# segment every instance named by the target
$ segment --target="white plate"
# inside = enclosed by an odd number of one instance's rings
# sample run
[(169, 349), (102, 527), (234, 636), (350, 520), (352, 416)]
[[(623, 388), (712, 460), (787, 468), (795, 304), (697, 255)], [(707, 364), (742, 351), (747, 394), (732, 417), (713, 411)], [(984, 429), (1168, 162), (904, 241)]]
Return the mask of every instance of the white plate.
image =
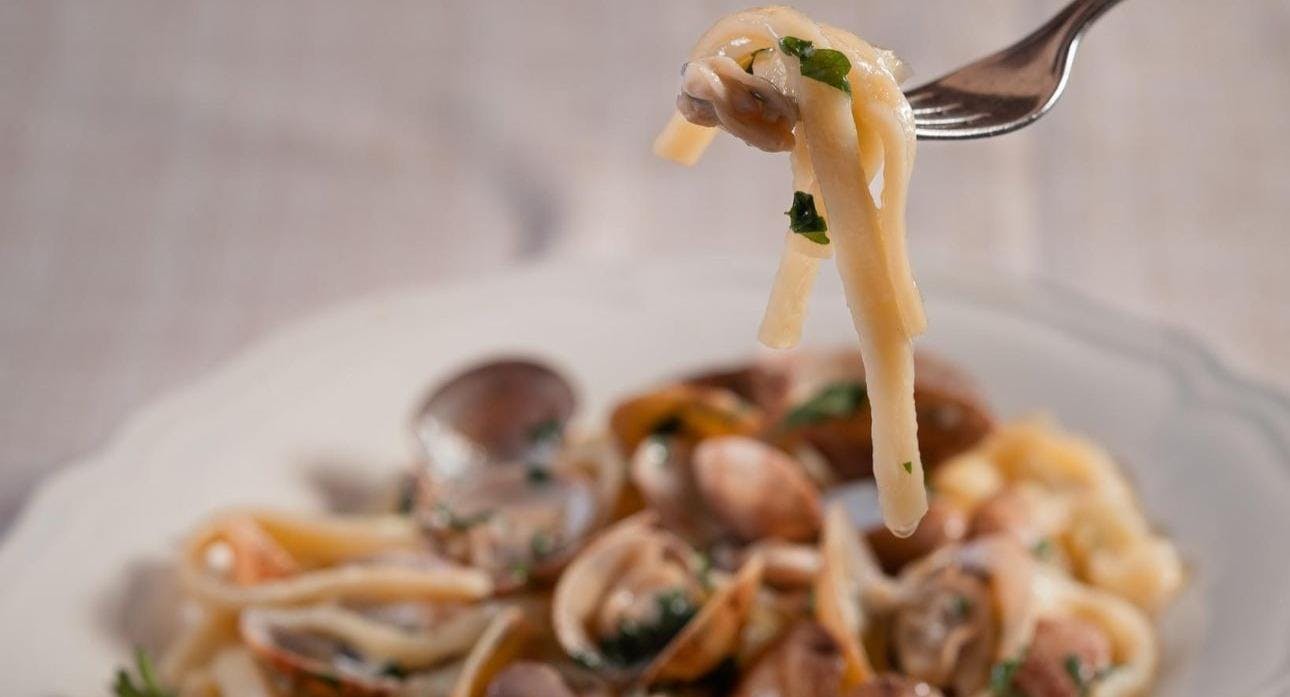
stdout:
[[(553, 266), (437, 290), (409, 292), (355, 303), (279, 333), (226, 368), (132, 419), (107, 450), (53, 478), (38, 492), (0, 552), (0, 683), (9, 695), (104, 694), (106, 681), (132, 641), (150, 641), (148, 618), (126, 601), (154, 582), (183, 532), (215, 508), (246, 503), (318, 508), (320, 472), (385, 483), (412, 455), (405, 424), (410, 407), (426, 386), (464, 364), (498, 353), (527, 353), (553, 360), (575, 378), (584, 397), (583, 419), (599, 419), (612, 396), (675, 372), (748, 355), (770, 276), (770, 264), (709, 260), (608, 268)], [(1232, 376), (1186, 337), (1111, 314), (1047, 285), (924, 274), (931, 330), (923, 342), (973, 371), (1004, 415), (1048, 410), (1069, 427), (1093, 436), (1123, 459), (1137, 480), (1150, 515), (1176, 537), (1194, 571), (1189, 590), (1162, 622), (1167, 645), (1162, 694), (1196, 696), (1283, 694), (1290, 681), (1290, 401)], [(827, 273), (807, 327), (809, 344), (834, 344), (853, 340), (835, 280)]]

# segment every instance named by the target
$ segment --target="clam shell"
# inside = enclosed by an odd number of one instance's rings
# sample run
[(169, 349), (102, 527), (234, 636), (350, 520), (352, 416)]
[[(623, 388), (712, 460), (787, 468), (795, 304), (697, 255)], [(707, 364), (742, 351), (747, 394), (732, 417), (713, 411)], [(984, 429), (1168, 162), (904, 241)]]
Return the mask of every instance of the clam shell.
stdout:
[(509, 607), (499, 612), (467, 655), (460, 675), (449, 697), (481, 697), (494, 676), (520, 652), (526, 635), (523, 613), (519, 608)]
[(821, 569), (815, 585), (815, 618), (837, 645), (844, 663), (842, 679), (843, 691), (872, 679), (875, 672), (861, 642), (861, 635), (867, 625), (860, 594), (866, 583), (881, 580), (881, 572), (861, 544), (857, 533), (843, 506), (833, 505), (826, 513), (820, 542), (821, 556)]
[(658, 516), (652, 512), (644, 512), (623, 521), (594, 540), (568, 567), (555, 588), (552, 606), (552, 622), (557, 639), (567, 654), (577, 660), (595, 665), (615, 682), (649, 684), (654, 682), (692, 680), (705, 674), (737, 649), (741, 629), (759, 590), (764, 564), (758, 555), (750, 558), (729, 581), (720, 586), (707, 597), (698, 611), (653, 659), (642, 667), (614, 667), (609, 665), (590, 630), (615, 582), (629, 573), (640, 573), (639, 564), (649, 563), (659, 545), (685, 545), (669, 533), (657, 528)]
[[(495, 608), (480, 606), (469, 608), (425, 630), (410, 631), (363, 616), (356, 612), (332, 605), (299, 608), (251, 608), (242, 612), (238, 629), (244, 643), (268, 666), (294, 684), (337, 684), (347, 687), (345, 694), (388, 695), (402, 687), (402, 679), (381, 674), (381, 666), (394, 664), (411, 671), (423, 670), (459, 658), (476, 649), (499, 614)], [(318, 655), (332, 650), (335, 641), (358, 652), (365, 664), (348, 655)]]
[(694, 680), (708, 673), (735, 650), (745, 621), (756, 598), (765, 564), (760, 557), (754, 555), (745, 562), (733, 578), (710, 596), (698, 613), (664, 649), (645, 670), (640, 680), (645, 684)]
[(617, 405), (610, 418), (610, 429), (622, 453), (626, 456), (632, 455), (644, 440), (670, 421), (674, 422), (682, 435), (695, 440), (721, 435), (738, 434), (750, 435), (758, 431), (762, 424), (762, 416), (759, 410), (744, 402), (731, 391), (720, 388), (679, 384), (668, 386), (627, 400)]
[(807, 541), (816, 538), (821, 522), (820, 493), (815, 485), (789, 455), (756, 439), (742, 436), (724, 436), (705, 440), (695, 448), (693, 456), (694, 479), (707, 507), (720, 522), (746, 542), (770, 537), (791, 541)]

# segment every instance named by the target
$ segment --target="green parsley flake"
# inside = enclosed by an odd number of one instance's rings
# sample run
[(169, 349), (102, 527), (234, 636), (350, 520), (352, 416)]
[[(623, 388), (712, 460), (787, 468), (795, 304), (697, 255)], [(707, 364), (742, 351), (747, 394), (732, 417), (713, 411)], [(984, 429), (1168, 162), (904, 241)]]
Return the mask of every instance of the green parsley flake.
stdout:
[(1069, 654), (1065, 657), (1064, 666), (1066, 672), (1071, 678), (1078, 690), (1080, 695), (1087, 695), (1089, 688), (1089, 681), (1086, 677), (1083, 668), (1083, 663), (1079, 656), (1074, 654)]
[(1049, 559), (1052, 555), (1053, 551), (1053, 541), (1046, 537), (1041, 539), (1032, 546), (1031, 551), (1032, 555), (1038, 559), (1045, 560)]
[(867, 393), (864, 384), (853, 382), (838, 382), (826, 386), (810, 399), (791, 410), (784, 420), (783, 426), (793, 428), (818, 424), (823, 422), (852, 416), (867, 403)]
[(802, 76), (822, 82), (850, 94), (851, 88), (847, 78), (851, 68), (850, 60), (841, 52), (831, 49), (819, 49), (814, 47), (813, 42), (796, 37), (788, 36), (780, 39), (780, 46), (785, 52), (798, 58), (800, 63), (800, 71)]
[(908, 474), (912, 474), (912, 461), (906, 461), (901, 464), (903, 468)]
[(530, 484), (539, 485), (550, 481), (552, 477), (550, 470), (546, 466), (536, 463), (530, 463), (526, 469), (526, 479)]
[(816, 244), (826, 245), (830, 242), (826, 233), (828, 228), (825, 220), (818, 212), (811, 194), (800, 191), (795, 191), (791, 208), (784, 213), (790, 218), (790, 228), (792, 232), (802, 235)]
[(631, 620), (623, 622), (617, 634), (602, 641), (600, 647), (602, 654), (607, 661), (615, 666), (624, 667), (639, 665), (656, 655), (679, 633), (697, 612), (698, 608), (681, 589), (666, 590), (655, 596), (657, 612), (650, 622), (644, 623)]
[(387, 677), (402, 681), (408, 677), (409, 671), (398, 663), (394, 661), (389, 661), (383, 665), (378, 674), (383, 677)]
[(551, 419), (537, 423), (531, 427), (528, 432), (529, 440), (534, 443), (542, 443), (560, 438), (563, 431), (563, 426), (558, 419)]
[(991, 694), (995, 697), (1019, 697), (1013, 685), (1014, 678), (1021, 664), (1020, 659), (1007, 659), (996, 664), (991, 670), (989, 686)]
[(973, 603), (971, 599), (962, 595), (958, 595), (954, 597), (954, 604), (953, 608), (956, 618), (961, 620), (967, 618), (970, 614), (973, 607)]
[(532, 556), (536, 559), (544, 559), (548, 557), (556, 550), (557, 546), (552, 536), (544, 532), (539, 531), (534, 533), (530, 541), (530, 549)]
[(126, 669), (118, 669), (113, 686), (113, 691), (116, 697), (174, 697), (175, 693), (162, 689), (157, 680), (151, 660), (145, 651), (137, 649), (135, 653), (135, 662), (139, 680), (137, 684)]

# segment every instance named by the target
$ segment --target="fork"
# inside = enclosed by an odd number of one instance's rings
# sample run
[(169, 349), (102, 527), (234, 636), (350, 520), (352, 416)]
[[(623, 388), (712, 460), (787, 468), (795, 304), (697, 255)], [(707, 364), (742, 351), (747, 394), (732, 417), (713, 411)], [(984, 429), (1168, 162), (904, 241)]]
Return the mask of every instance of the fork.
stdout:
[(1075, 0), (1041, 27), (1015, 44), (907, 92), (906, 96), (914, 112), (917, 138), (921, 140), (963, 140), (1001, 135), (1029, 125), (1049, 111), (1063, 94), (1082, 34), (1097, 19), (1122, 0)]

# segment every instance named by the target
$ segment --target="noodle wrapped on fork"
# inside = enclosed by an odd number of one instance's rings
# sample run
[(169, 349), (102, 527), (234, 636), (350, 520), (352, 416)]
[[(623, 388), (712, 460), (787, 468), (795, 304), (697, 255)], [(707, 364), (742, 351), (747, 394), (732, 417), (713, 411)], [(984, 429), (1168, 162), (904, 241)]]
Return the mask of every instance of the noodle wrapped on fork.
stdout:
[[(791, 150), (795, 190), (789, 233), (760, 335), (765, 344), (782, 349), (798, 343), (806, 301), (820, 260), (835, 252), (868, 376), (868, 392), (873, 402), (874, 468), (886, 525), (899, 536), (911, 535), (927, 508), (913, 400), (913, 338), (926, 329), (922, 303), (909, 268), (904, 237), (905, 194), (915, 149), (912, 112), (897, 83), (904, 70), (891, 54), (874, 48), (846, 31), (816, 23), (789, 8), (773, 7), (735, 13), (721, 20), (700, 39), (685, 67), (678, 105), (685, 121), (675, 117), (654, 145), (656, 154), (686, 164), (696, 161), (717, 125), (757, 147), (773, 151)], [(881, 192), (874, 197), (869, 188), (881, 176)], [(731, 66), (741, 66), (748, 76), (733, 75)]]

